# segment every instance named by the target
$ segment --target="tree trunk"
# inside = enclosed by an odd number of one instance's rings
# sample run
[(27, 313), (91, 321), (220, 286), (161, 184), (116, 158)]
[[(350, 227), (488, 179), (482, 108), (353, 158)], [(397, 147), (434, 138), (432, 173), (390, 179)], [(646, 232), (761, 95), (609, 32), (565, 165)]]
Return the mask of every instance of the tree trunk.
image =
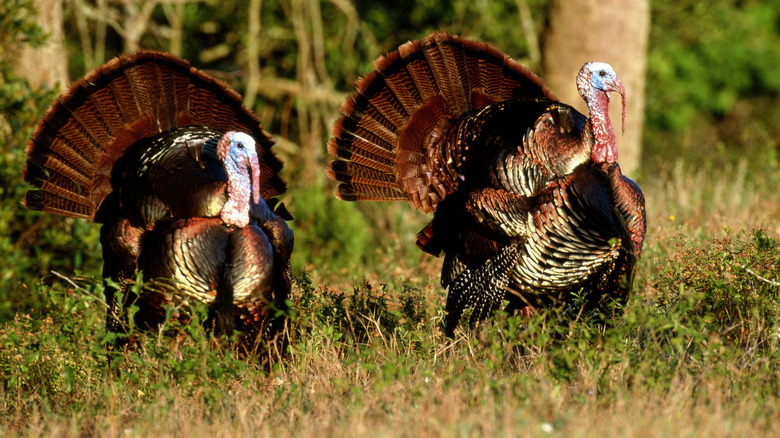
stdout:
[(39, 47), (34, 47), (27, 45), (21, 47), (13, 60), (14, 70), (16, 74), (26, 79), (32, 87), (39, 89), (46, 88), (51, 88), (63, 90), (69, 86), (67, 54), (64, 48), (62, 23), (63, 19), (62, 0), (36, 0), (35, 5), (38, 12), (36, 22), (47, 36), (46, 43)]
[(641, 144), (644, 107), (644, 92), (650, 17), (649, 0), (551, 0), (549, 9), (547, 29), (543, 32), (542, 55), (542, 76), (545, 82), (561, 101), (574, 106), (584, 112), (586, 107), (575, 86), (575, 77), (584, 63), (591, 61), (602, 61), (612, 65), (626, 89), (627, 105), (625, 132), (620, 136), (620, 106), (615, 98), (609, 111), (616, 130), (620, 162), (623, 173), (630, 176), (638, 170), (641, 153)]

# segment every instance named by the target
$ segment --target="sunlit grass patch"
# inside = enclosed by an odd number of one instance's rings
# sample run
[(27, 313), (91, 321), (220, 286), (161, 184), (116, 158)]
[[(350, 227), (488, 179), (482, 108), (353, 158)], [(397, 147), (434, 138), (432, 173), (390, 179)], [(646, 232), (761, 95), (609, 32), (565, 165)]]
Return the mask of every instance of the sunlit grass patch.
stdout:
[[(9, 435), (59, 436), (64, 435), (194, 435), (352, 436), (361, 433), (376, 436), (472, 436), (476, 435), (567, 436), (773, 435), (780, 432), (780, 382), (780, 292), (778, 272), (780, 253), (773, 188), (778, 176), (766, 171), (742, 170), (736, 165), (695, 170), (685, 166), (657, 180), (641, 179), (648, 202), (649, 231), (633, 294), (620, 312), (606, 318), (552, 309), (525, 318), (500, 314), (474, 328), (458, 331), (454, 340), (444, 338), (441, 329), (446, 292), (439, 284), (440, 259), (420, 253), (413, 245), (414, 234), (424, 221), (398, 206), (384, 224), (371, 220), (383, 211), (355, 210), (360, 219), (342, 218), (360, 237), (378, 226), (388, 234), (370, 244), (343, 247), (356, 251), (356, 263), (348, 253), (327, 259), (339, 249), (298, 246), (286, 358), (267, 368), (241, 357), (212, 338), (198, 321), (207, 314), (195, 312), (193, 324), (166, 324), (160, 332), (131, 332), (137, 346), (114, 354), (109, 367), (101, 279), (60, 274), (30, 286), (25, 292), (32, 305), (0, 328), (0, 411), (0, 432)], [(292, 222), (299, 236), (322, 227), (327, 214), (307, 224)], [(709, 184), (686, 193), (689, 184)], [(729, 186), (741, 195), (724, 195)]]

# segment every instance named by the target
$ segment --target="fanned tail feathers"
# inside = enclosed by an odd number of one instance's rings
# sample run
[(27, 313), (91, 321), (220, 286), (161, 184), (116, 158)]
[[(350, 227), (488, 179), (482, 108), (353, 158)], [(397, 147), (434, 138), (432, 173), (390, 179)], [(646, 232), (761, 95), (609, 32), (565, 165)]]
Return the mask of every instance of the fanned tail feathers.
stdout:
[(375, 62), (376, 69), (357, 82), (357, 92), (346, 100), (341, 109), (343, 116), (335, 123), (328, 150), (336, 159), (329, 164), (328, 175), (339, 183), (336, 196), (345, 200), (409, 200), (417, 208), (425, 212), (433, 211), (440, 200), (457, 188), (460, 168), (465, 158), (464, 142), (454, 136), (458, 121), (464, 114), (496, 102), (523, 97), (554, 98), (535, 75), (490, 45), (441, 33), (434, 33), (421, 40), (407, 43)]
[(110, 177), (113, 164), (129, 146), (144, 138), (156, 135), (171, 128), (193, 125), (204, 125), (218, 131), (236, 130), (246, 132), (256, 138), (262, 171), (261, 194), (266, 199), (285, 192), (285, 184), (278, 175), (283, 164), (270, 150), (273, 142), (254, 114), (243, 107), (240, 96), (212, 77), (193, 68), (185, 61), (163, 53), (145, 51), (114, 59), (79, 80), (53, 104), (41, 121), (26, 148), (28, 157), (24, 179), (40, 189), (28, 191), (23, 203), (30, 208), (64, 215), (93, 219), (102, 201), (111, 190)]

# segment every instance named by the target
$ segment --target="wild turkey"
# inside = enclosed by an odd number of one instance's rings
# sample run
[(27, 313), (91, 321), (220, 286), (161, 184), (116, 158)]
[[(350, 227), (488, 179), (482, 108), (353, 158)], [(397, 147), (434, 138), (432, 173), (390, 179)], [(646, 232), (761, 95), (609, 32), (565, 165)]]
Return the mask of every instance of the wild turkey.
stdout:
[[(275, 196), (284, 193), (286, 185), (279, 175), (282, 163), (271, 151), (273, 142), (254, 115), (243, 106), (240, 96), (210, 76), (191, 67), (186, 61), (161, 53), (146, 51), (114, 59), (78, 81), (49, 108), (28, 144), (25, 180), (39, 188), (27, 192), (23, 203), (31, 209), (88, 219), (102, 224), (101, 239), (104, 261), (103, 276), (114, 281), (106, 284), (108, 308), (107, 324), (109, 331), (124, 332), (128, 321), (124, 307), (138, 305), (134, 321), (140, 328), (154, 328), (166, 321), (166, 308), (174, 307), (174, 315), (186, 322), (190, 317), (187, 305), (193, 302), (210, 304), (210, 318), (216, 331), (230, 335), (235, 328), (243, 333), (239, 346), (249, 352), (280, 335), (285, 322), (282, 313), (290, 294), (290, 258), (294, 236), (283, 218), (290, 218)], [(129, 286), (141, 271), (147, 281), (138, 297)]]
[(437, 256), (444, 254), (441, 282), (448, 290), (444, 328), (450, 338), (465, 309), (472, 308), (471, 323), (483, 319), (507, 301), (509, 310), (529, 314), (533, 308), (586, 293), (590, 309), (605, 297), (625, 297), (631, 287), (636, 260), (641, 253), (645, 230), (644, 198), (638, 186), (620, 173), (614, 132), (607, 113), (610, 92), (626, 93), (610, 65), (602, 63), (586, 63), (576, 78), (578, 90), (589, 106), (590, 119), (556, 99), (538, 77), (489, 45), (437, 32), (420, 41), (410, 42), (375, 62), (376, 69), (357, 82), (357, 93), (345, 100), (327, 149), (336, 159), (329, 163), (328, 175), (339, 183), (335, 196), (343, 200), (406, 200), (423, 213), (433, 212), (433, 220), (418, 234), (417, 243), (422, 250)]

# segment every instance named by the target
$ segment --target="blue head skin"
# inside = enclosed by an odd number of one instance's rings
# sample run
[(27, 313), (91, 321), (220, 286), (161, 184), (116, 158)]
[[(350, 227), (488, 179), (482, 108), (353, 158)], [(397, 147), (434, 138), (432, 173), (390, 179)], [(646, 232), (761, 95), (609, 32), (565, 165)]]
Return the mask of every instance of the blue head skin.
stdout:
[(594, 92), (599, 92), (607, 93), (615, 91), (624, 96), (625, 90), (614, 70), (609, 64), (601, 62), (591, 62), (585, 64), (580, 71), (576, 81), (579, 94), (587, 101), (592, 97)]
[(583, 98), (590, 106), (596, 99), (595, 93), (603, 92), (608, 103), (610, 92), (618, 92), (622, 98), (622, 121), (623, 129), (625, 126), (625, 90), (622, 84), (614, 70), (609, 64), (602, 62), (591, 62), (585, 64), (578, 75), (576, 80), (578, 91)]

